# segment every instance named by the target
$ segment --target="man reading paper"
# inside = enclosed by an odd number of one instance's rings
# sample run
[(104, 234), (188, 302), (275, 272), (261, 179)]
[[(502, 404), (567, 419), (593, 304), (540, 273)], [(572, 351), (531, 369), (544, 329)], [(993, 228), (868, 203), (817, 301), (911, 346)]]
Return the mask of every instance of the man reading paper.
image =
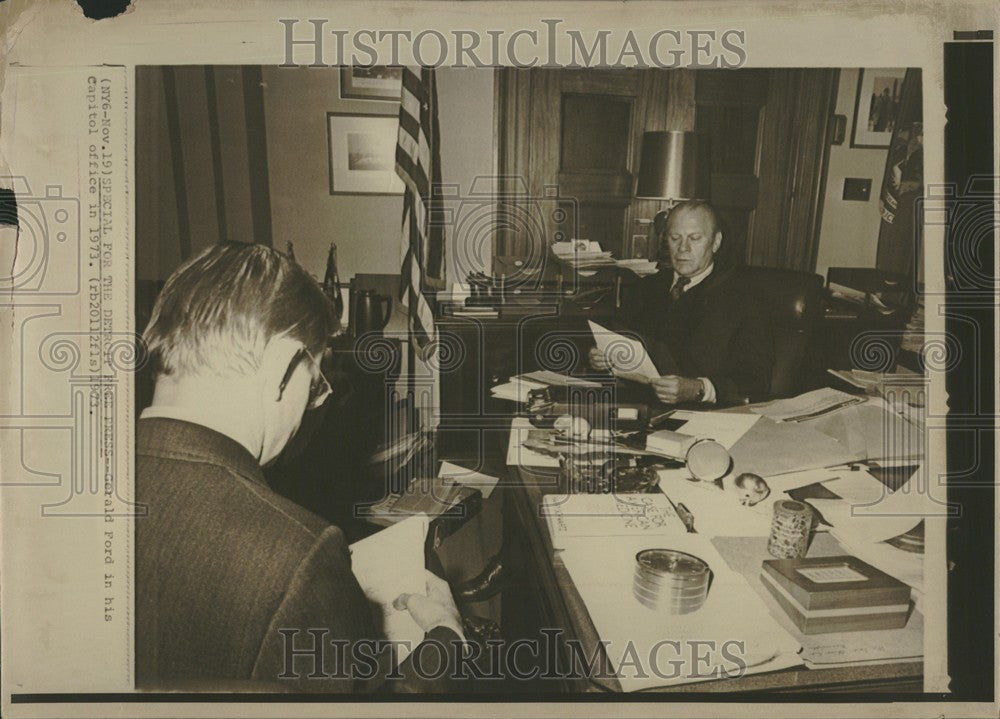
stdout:
[(448, 688), (447, 671), (434, 671), (435, 660), (453, 664), (463, 630), (447, 583), (428, 573), (427, 595), (409, 594), (398, 597), (395, 609), (408, 612), (438, 647), (425, 653), (417, 678), (407, 661), (394, 673), (377, 641), (383, 638), (351, 567), (350, 555), (341, 530), (270, 490), (260, 468), (276, 458), (295, 433), (306, 410), (320, 406), (331, 392), (317, 362), (336, 323), (325, 297), (315, 281), (293, 261), (267, 246), (222, 242), (197, 255), (171, 276), (158, 298), (144, 336), (156, 376), (154, 399), (137, 424), (136, 500), (148, 513), (136, 519), (136, 678), (139, 688), (199, 687), (228, 687), (235, 679), (280, 682), (294, 690), (347, 692), (381, 688), (408, 691), (441, 691)]
[[(735, 268), (716, 267), (715, 259), (723, 240), (716, 212), (708, 203), (693, 200), (680, 203), (670, 212), (664, 232), (673, 268), (642, 279), (639, 305), (623, 310), (624, 324), (642, 337), (649, 355), (661, 375), (650, 380), (649, 385), (658, 400), (666, 404), (693, 403), (732, 404), (763, 399), (768, 395), (774, 358), (770, 324), (765, 309), (765, 302)], [(589, 351), (588, 360), (593, 369), (609, 370), (613, 359), (596, 347)]]

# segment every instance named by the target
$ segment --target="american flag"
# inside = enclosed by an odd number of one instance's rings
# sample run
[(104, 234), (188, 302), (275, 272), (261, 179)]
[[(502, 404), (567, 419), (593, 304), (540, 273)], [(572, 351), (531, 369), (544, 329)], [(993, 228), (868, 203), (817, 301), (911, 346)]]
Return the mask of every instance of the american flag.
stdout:
[(440, 185), (440, 155), (436, 88), (434, 70), (429, 68), (414, 69), (405, 66), (402, 70), (402, 87), (396, 160), (396, 171), (405, 184), (402, 229), (402, 259), (400, 299), (408, 308), (410, 336), (422, 352), (435, 336), (433, 313), (424, 292), (426, 285), (436, 284), (441, 287), (444, 281), (444, 228), (439, 218), (440, 198), (433, 195), (433, 188)]

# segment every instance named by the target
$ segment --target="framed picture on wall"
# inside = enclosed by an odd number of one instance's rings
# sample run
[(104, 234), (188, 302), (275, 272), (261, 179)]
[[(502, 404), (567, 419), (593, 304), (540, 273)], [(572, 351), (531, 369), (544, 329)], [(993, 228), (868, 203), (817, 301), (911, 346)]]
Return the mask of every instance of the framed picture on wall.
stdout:
[(402, 68), (398, 66), (375, 65), (370, 67), (346, 66), (341, 68), (340, 98), (345, 99), (362, 99), (399, 102), (401, 95)]
[(403, 183), (395, 171), (395, 154), (398, 131), (398, 118), (394, 115), (348, 114), (327, 112), (331, 194), (401, 195), (405, 189)]
[(869, 69), (861, 69), (858, 83), (851, 146), (855, 148), (887, 148), (890, 143), (899, 107), (900, 95), (905, 68), (885, 69)]

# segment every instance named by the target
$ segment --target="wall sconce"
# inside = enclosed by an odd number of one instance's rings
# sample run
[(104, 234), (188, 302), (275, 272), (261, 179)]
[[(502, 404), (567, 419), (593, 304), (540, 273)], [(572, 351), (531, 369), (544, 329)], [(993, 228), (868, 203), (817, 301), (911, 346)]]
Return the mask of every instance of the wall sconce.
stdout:
[(665, 201), (668, 206), (653, 217), (653, 235), (657, 240), (670, 210), (679, 202), (696, 197), (698, 161), (697, 135), (693, 132), (677, 131), (644, 132), (642, 143), (639, 172), (635, 197), (639, 199), (651, 199)]

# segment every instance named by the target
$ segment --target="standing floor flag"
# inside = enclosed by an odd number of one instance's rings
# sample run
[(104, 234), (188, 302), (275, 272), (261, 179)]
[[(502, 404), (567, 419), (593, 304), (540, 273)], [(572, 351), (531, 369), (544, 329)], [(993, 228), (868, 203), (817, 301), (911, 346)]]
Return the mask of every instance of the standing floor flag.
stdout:
[(444, 287), (445, 247), (444, 228), (440, 220), (440, 200), (435, 191), (440, 185), (440, 144), (435, 76), (433, 69), (403, 67), (396, 164), (396, 171), (405, 184), (402, 226), (402, 259), (400, 299), (407, 308), (412, 341), (423, 353), (435, 334), (433, 312), (425, 294), (426, 288)]

